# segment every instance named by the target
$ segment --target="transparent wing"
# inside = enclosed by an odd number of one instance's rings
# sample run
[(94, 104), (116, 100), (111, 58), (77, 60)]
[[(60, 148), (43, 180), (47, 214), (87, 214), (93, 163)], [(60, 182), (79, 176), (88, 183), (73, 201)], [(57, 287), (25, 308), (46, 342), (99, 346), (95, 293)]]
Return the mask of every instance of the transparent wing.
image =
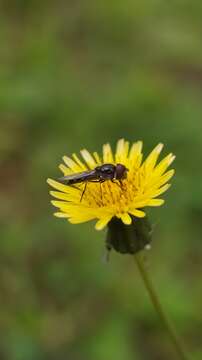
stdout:
[(98, 174), (97, 176), (96, 170), (90, 170), (92, 171), (88, 171), (76, 173), (59, 178), (58, 180), (67, 184), (73, 184), (81, 182), (83, 182), (91, 180), (98, 179)]

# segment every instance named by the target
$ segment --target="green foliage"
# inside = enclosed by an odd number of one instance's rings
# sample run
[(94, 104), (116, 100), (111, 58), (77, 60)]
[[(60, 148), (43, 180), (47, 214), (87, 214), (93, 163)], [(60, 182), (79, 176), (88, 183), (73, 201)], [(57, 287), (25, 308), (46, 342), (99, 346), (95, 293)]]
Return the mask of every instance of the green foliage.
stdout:
[(11, 5), (4, 0), (0, 6), (0, 39), (1, 43), (0, 74), (0, 107), (1, 111), (0, 148), (1, 198), (0, 219), (1, 231), (0, 254), (0, 329), (1, 333), (0, 356), (2, 360), (53, 360), (164, 359), (174, 358), (174, 352), (149, 302), (130, 257), (112, 254), (109, 264), (104, 264), (101, 259), (104, 250), (105, 232), (97, 233), (90, 224), (74, 226), (53, 217), (46, 177), (58, 177), (57, 165), (64, 154), (70, 154), (86, 147), (90, 150), (101, 151), (101, 145), (108, 141), (114, 145), (119, 137), (124, 137), (132, 141), (143, 139), (146, 153), (159, 142), (165, 143), (164, 154), (172, 152), (177, 155), (175, 164), (176, 174), (164, 207), (152, 210), (150, 216), (154, 224), (153, 245), (148, 264), (162, 300), (195, 359), (200, 359), (202, 352), (200, 335), (202, 330), (201, 306), (202, 286), (201, 280), (202, 262), (201, 224), (202, 212), (202, 174), (201, 159), (202, 147), (201, 68), (202, 54), (201, 39), (202, 33), (201, 22), (202, 8), (200, 0), (186, 1), (159, 2), (146, 0), (135, 2), (130, 0), (120, 1), (26, 1), (20, 0)]

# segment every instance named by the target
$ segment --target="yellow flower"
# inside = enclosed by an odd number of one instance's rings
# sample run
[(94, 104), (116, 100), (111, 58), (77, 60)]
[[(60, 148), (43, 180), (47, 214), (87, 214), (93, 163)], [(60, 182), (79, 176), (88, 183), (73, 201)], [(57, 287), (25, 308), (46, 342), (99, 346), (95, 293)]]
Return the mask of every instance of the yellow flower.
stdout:
[(68, 219), (68, 221), (75, 224), (84, 222), (95, 219), (98, 219), (95, 226), (97, 230), (101, 230), (115, 217), (121, 219), (124, 224), (130, 225), (133, 217), (140, 218), (145, 217), (145, 207), (150, 206), (159, 206), (163, 204), (164, 200), (157, 198), (169, 188), (168, 182), (174, 173), (173, 169), (166, 171), (175, 158), (171, 153), (157, 164), (158, 157), (164, 145), (159, 143), (143, 162), (142, 145), (141, 141), (134, 143), (129, 148), (129, 142), (122, 139), (118, 141), (115, 155), (113, 155), (110, 144), (103, 145), (103, 155), (101, 158), (96, 151), (92, 155), (85, 149), (81, 151), (82, 161), (74, 154), (70, 157), (64, 156), (63, 160), (65, 164), (58, 166), (65, 176), (93, 169), (97, 166), (107, 163), (115, 164), (120, 163), (126, 166), (128, 170), (126, 179), (121, 180), (123, 185), (119, 186), (118, 179), (114, 182), (107, 180), (101, 184), (102, 190), (101, 192), (99, 183), (88, 182), (86, 188), (84, 195), (81, 202), (81, 195), (85, 185), (83, 182), (74, 186), (66, 185), (51, 179), (47, 180), (48, 184), (58, 191), (50, 191), (50, 194), (58, 200), (53, 200), (52, 204), (60, 210), (54, 216)]

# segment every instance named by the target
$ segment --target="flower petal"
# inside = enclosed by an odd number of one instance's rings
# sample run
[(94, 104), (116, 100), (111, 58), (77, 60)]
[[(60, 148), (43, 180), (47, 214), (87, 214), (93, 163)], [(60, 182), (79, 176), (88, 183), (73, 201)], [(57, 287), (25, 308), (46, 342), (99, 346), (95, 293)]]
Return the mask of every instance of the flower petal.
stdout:
[(82, 162), (81, 161), (75, 153), (73, 153), (72, 156), (75, 161), (79, 166), (80, 167), (80, 171), (86, 171), (87, 169), (86, 165)]
[(67, 203), (69, 202), (57, 200), (51, 200), (51, 204), (56, 207), (61, 208), (59, 209), (63, 210), (67, 209), (69, 204)]
[(146, 216), (144, 215), (146, 215), (144, 211), (137, 209), (132, 209), (134, 210), (129, 210), (129, 213), (135, 216), (136, 217), (141, 218)]
[(68, 218), (68, 214), (67, 213), (59, 212), (55, 212), (54, 215), (55, 216), (59, 218)]
[(95, 152), (93, 153), (96, 163), (98, 164), (96, 165), (101, 165), (101, 163), (102, 163), (100, 158), (97, 152)]
[(143, 144), (142, 141), (135, 142), (132, 146), (129, 154), (128, 163), (127, 165), (131, 168), (137, 169), (141, 165), (142, 157), (142, 148)]
[(108, 215), (108, 216), (102, 218), (98, 220), (95, 226), (96, 230), (102, 230), (108, 223), (111, 219), (112, 217), (112, 215)]
[(78, 217), (78, 215), (74, 217), (69, 217), (69, 219), (68, 219), (70, 223), (75, 224), (86, 222), (94, 219), (95, 217), (95, 215), (93, 214), (83, 214), (85, 213), (81, 214)]
[(131, 160), (138, 155), (141, 154), (143, 145), (142, 141), (137, 141), (139, 142), (134, 143), (131, 148), (129, 155), (129, 159)]
[(152, 199), (148, 202), (147, 206), (154, 206), (152, 207), (161, 206), (163, 203), (164, 205), (165, 200), (161, 199)]
[(160, 153), (163, 147), (163, 144), (161, 143), (159, 143), (153, 150), (146, 159), (144, 165), (145, 163), (145, 168), (147, 172), (151, 172), (153, 169), (156, 163)]
[(125, 139), (120, 139), (117, 143), (117, 145), (115, 157), (116, 163), (120, 163), (124, 164), (126, 163), (129, 146), (129, 143), (124, 140)]
[(73, 188), (71, 188), (75, 190), (75, 192), (69, 193), (65, 193), (57, 191), (50, 191), (50, 194), (54, 197), (61, 200), (69, 201), (78, 200), (80, 201), (81, 195), (81, 193), (76, 190), (78, 189)]
[(163, 175), (162, 175), (159, 182), (158, 183), (159, 187), (164, 184), (168, 182), (173, 176), (175, 172), (175, 171), (176, 170), (172, 169), (168, 171)]
[(150, 178), (150, 182), (149, 180), (147, 184), (147, 189), (149, 190), (153, 187), (159, 188), (166, 183), (171, 179), (175, 172), (175, 170), (173, 169), (171, 169), (161, 176), (155, 176), (155, 178), (151, 179)]
[(60, 163), (59, 168), (62, 172), (64, 175), (65, 176), (72, 174), (72, 170), (68, 168), (68, 167), (63, 164), (61, 164)]
[(114, 163), (114, 161), (111, 148), (110, 144), (106, 143), (108, 144), (104, 144), (103, 147), (103, 162), (106, 163)]
[(73, 160), (69, 157), (67, 156), (63, 156), (63, 160), (68, 167), (70, 169), (74, 172), (80, 172), (81, 170), (79, 165)]
[(161, 187), (157, 190), (155, 190), (151, 191), (151, 195), (152, 193), (151, 197), (153, 198), (158, 196), (162, 194), (166, 191), (168, 190), (168, 189), (171, 185), (172, 184), (167, 184)]
[(153, 172), (153, 176), (161, 176), (171, 164), (174, 161), (175, 157), (171, 152), (169, 155), (168, 155), (162, 160), (161, 161), (155, 168)]
[(89, 168), (92, 169), (96, 167), (96, 163), (91, 154), (85, 149), (84, 149), (80, 151), (82, 156), (84, 159)]
[(56, 181), (49, 178), (48, 180), (47, 178), (47, 183), (53, 187), (54, 188), (63, 192), (68, 193), (69, 193), (69, 189), (70, 187), (66, 185), (60, 183)]
[(132, 202), (134, 208), (136, 209), (137, 208), (142, 208), (146, 206), (147, 206), (149, 199), (148, 201), (148, 197), (147, 195), (143, 197), (145, 197), (145, 199), (139, 200), (134, 200), (133, 204)]
[(125, 214), (121, 214), (120, 219), (121, 217), (122, 222), (127, 225), (130, 225), (132, 222), (131, 216), (127, 213), (123, 213)]

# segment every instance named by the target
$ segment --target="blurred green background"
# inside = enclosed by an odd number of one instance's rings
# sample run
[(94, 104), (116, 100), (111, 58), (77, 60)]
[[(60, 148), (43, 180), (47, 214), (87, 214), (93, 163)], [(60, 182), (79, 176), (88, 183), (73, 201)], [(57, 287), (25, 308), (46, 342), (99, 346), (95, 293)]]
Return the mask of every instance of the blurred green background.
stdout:
[(0, 8), (0, 125), (0, 201), (0, 359), (4, 360), (148, 360), (176, 359), (175, 352), (149, 301), (136, 268), (131, 258), (113, 253), (108, 264), (102, 262), (106, 232), (96, 232), (92, 224), (71, 225), (64, 220), (53, 218), (46, 177), (59, 177), (57, 166), (64, 154), (70, 155), (84, 147), (92, 151), (101, 151), (102, 144), (109, 141), (114, 147), (118, 138), (124, 137), (132, 141), (143, 139), (146, 155), (159, 141), (165, 144), (163, 155), (173, 151), (177, 157), (175, 163), (176, 175), (172, 182), (173, 186), (166, 195), (166, 206), (150, 210), (150, 219), (155, 225), (152, 248), (147, 265), (164, 306), (195, 360), (202, 359), (202, 244), (201, 239), (202, 217), (202, 168), (201, 164), (202, 144), (202, 28), (201, 24), (202, 4), (200, 0), (148, 1), (119, 0), (59, 1), (20, 0), (16, 1), (1, 1)]

